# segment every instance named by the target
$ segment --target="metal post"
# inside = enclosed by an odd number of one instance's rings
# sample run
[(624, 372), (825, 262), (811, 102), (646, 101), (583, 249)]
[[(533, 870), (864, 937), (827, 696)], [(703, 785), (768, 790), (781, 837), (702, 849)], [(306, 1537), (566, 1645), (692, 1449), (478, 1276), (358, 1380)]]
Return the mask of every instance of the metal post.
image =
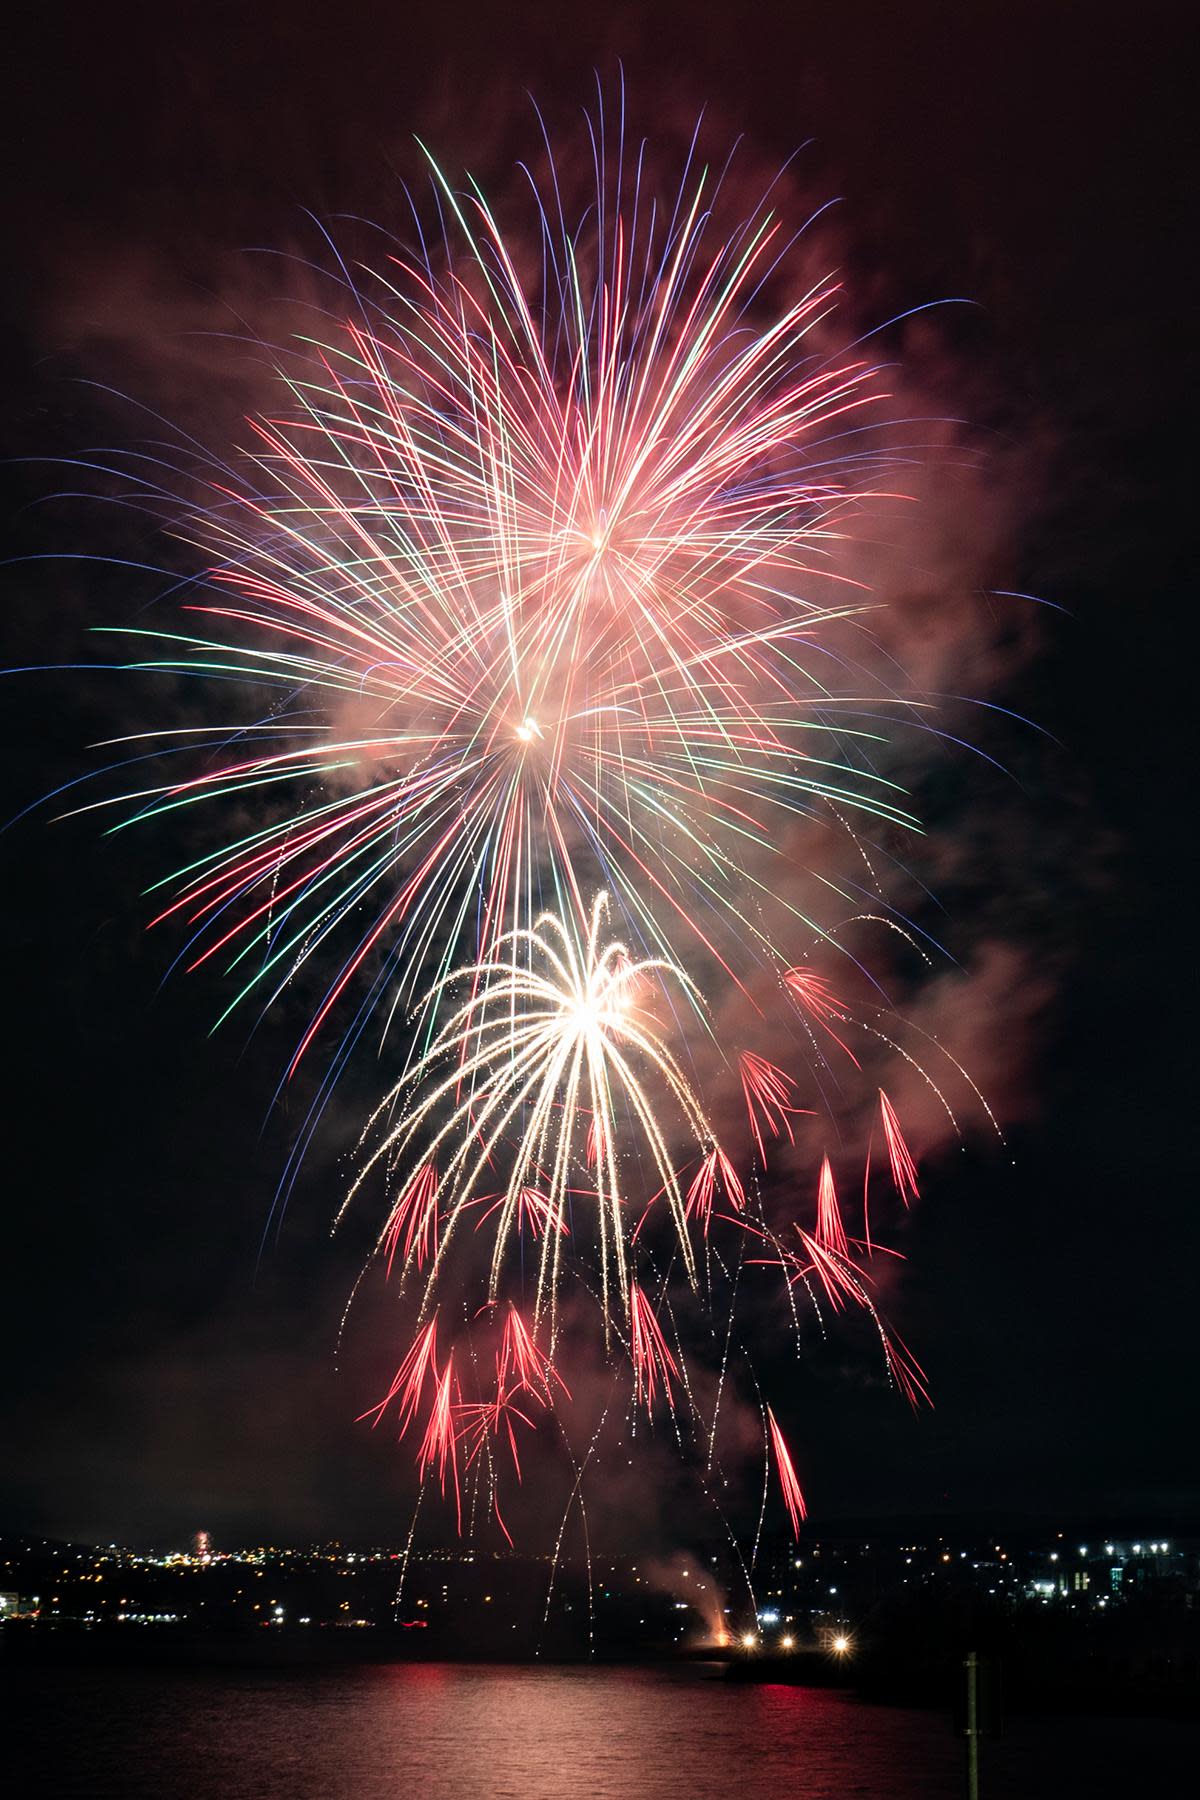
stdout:
[(970, 1651), (965, 1658), (966, 1682), (967, 1793), (968, 1800), (979, 1800), (979, 1739), (978, 1676), (979, 1660), (976, 1652)]

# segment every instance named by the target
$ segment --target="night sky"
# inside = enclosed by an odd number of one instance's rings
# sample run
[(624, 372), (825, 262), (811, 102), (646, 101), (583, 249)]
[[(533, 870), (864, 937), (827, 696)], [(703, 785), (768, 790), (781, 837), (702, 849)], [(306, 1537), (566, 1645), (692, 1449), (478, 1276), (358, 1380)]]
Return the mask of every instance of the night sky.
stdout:
[[(95, 661), (86, 627), (136, 617), (158, 591), (152, 579), (68, 555), (164, 559), (149, 523), (62, 493), (90, 483), (45, 461), (127, 443), (147, 428), (107, 390), (120, 390), (221, 447), (255, 382), (226, 340), (237, 308), (270, 308), (279, 277), (258, 247), (317, 254), (310, 213), (398, 220), (416, 132), (493, 182), (534, 139), (529, 89), (561, 135), (622, 60), (636, 125), (671, 142), (700, 106), (764, 168), (806, 143), (796, 179), (818, 201), (840, 194), (835, 242), (863, 321), (947, 296), (968, 298), (892, 345), (936, 412), (966, 419), (986, 462), (964, 505), (964, 550), (931, 573), (930, 631), (999, 586), (1052, 600), (1020, 640), (967, 634), (956, 687), (1033, 718), (1048, 736), (980, 712), (974, 736), (1011, 774), (957, 760), (920, 773), (918, 805), (940, 836), (946, 940), (959, 954), (1003, 938), (1028, 1001), (979, 1026), (977, 1047), (1009, 1137), (934, 1157), (889, 1310), (930, 1374), (936, 1408), (917, 1417), (837, 1354), (807, 1374), (792, 1413), (814, 1514), (824, 1519), (936, 1512), (1130, 1519), (1171, 1530), (1196, 1516), (1194, 932), (1188, 799), (1195, 696), (1185, 688), (1194, 338), (1186, 297), (1193, 167), (1184, 6), (809, 3), (646, 6), (296, 5), (42, 6), (22, 22), (6, 93), (5, 510), (1, 663)], [(290, 1122), (266, 1112), (296, 1021), (209, 1038), (217, 990), (202, 977), (163, 979), (173, 946), (145, 929), (144, 888), (175, 861), (172, 842), (33, 813), (1, 838), (7, 1043), (0, 1527), (161, 1543), (206, 1525), (221, 1542), (256, 1536), (398, 1536), (407, 1515), (408, 1458), (352, 1422), (389, 1359), (360, 1348), (339, 1374), (332, 1351), (355, 1249), (326, 1240), (359, 1090), (346, 1091), (279, 1236), (258, 1249)], [(13, 676), (4, 683), (4, 818), (90, 766), (88, 745), (156, 716), (152, 693), (118, 677), (54, 672)], [(943, 553), (955, 502), (932, 500)]]

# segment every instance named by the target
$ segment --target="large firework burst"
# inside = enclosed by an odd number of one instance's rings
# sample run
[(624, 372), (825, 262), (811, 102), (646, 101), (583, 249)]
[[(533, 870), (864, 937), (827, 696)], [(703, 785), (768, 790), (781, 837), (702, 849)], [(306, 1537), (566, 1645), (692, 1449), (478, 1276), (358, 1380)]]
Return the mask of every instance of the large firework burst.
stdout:
[[(479, 1470), (496, 1502), (494, 1444), (565, 1401), (556, 1362), (560, 1297), (569, 1272), (603, 1321), (605, 1355), (629, 1357), (632, 1405), (687, 1410), (711, 1461), (743, 1261), (773, 1265), (799, 1331), (797, 1293), (830, 1313), (860, 1306), (880, 1329), (889, 1376), (913, 1402), (925, 1393), (919, 1366), (885, 1326), (873, 1292), (871, 1228), (849, 1229), (796, 1075), (757, 1048), (717, 1042), (703, 988), (769, 976), (781, 1016), (821, 1063), (862, 1068), (852, 1040), (900, 1050), (880, 1007), (847, 1003), (808, 953), (834, 938), (810, 916), (787, 849), (792, 822), (812, 815), (912, 827), (903, 792), (875, 768), (871, 748), (895, 702), (832, 652), (829, 632), (865, 604), (830, 554), (881, 465), (855, 447), (855, 419), (876, 393), (872, 365), (826, 347), (837, 282), (823, 278), (775, 303), (791, 240), (767, 198), (729, 231), (718, 228), (718, 181), (691, 155), (668, 203), (622, 135), (611, 156), (597, 148), (595, 192), (572, 219), (552, 162), (533, 190), (533, 229), (513, 240), (475, 186), (462, 193), (431, 163), (441, 240), (357, 274), (338, 324), (291, 348), (277, 412), (251, 421), (256, 445), (233, 470), (216, 470), (185, 531), (209, 566), (177, 629), (143, 629), (136, 667), (195, 677), (234, 697), (236, 716), (200, 732), (172, 730), (146, 753), (200, 751), (199, 763), (138, 788), (128, 824), (201, 804), (238, 812), (237, 832), (163, 879), (159, 920), (184, 921), (189, 964), (218, 963), (234, 985), (226, 1010), (273, 1003), (306, 967), (321, 973), (288, 1073), (331, 1022), (335, 1043), (297, 1149), (300, 1155), (367, 1019), (381, 1009), (398, 1073), (363, 1133), (361, 1162), (345, 1204), (378, 1179), (387, 1192), (375, 1250), (413, 1308), (413, 1341), (372, 1421), (396, 1412), (401, 1435), (424, 1419), (417, 1466), (444, 1488)], [(723, 1313), (718, 1398), (704, 1416), (669, 1293), (676, 1278)], [(439, 1308), (445, 1293), (498, 1333), (492, 1375), (468, 1392)], [(699, 1064), (740, 1082), (751, 1142), (746, 1160), (718, 1136)], [(917, 1196), (917, 1169), (892, 1102), (879, 1091), (879, 1127), (899, 1200)], [(763, 1434), (794, 1527), (805, 1509), (776, 1413), (762, 1402)], [(812, 1155), (814, 1216), (801, 1226), (793, 1194), (763, 1181), (786, 1144), (785, 1171)], [(531, 1306), (505, 1286), (514, 1245), (535, 1255)], [(486, 1224), (489, 1248), (479, 1291), (470, 1247)]]

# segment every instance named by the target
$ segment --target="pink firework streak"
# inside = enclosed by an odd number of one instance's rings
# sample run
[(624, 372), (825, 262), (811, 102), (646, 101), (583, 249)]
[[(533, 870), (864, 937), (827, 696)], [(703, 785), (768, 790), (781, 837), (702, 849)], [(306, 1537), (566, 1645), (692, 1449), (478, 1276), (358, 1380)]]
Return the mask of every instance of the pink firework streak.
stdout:
[(586, 1141), (586, 1163), (588, 1168), (595, 1168), (600, 1161), (607, 1156), (605, 1127), (601, 1116), (594, 1114), (589, 1124)]
[(765, 1123), (773, 1138), (785, 1133), (790, 1143), (795, 1141), (790, 1119), (804, 1111), (795, 1105), (796, 1084), (785, 1072), (755, 1053), (743, 1051), (739, 1057), (740, 1076), (752, 1134), (764, 1167), (767, 1161), (761, 1126)]
[[(535, 1428), (535, 1421), (516, 1401), (516, 1390), (498, 1389), (494, 1399), (488, 1402), (461, 1403), (455, 1409), (461, 1439), (467, 1446), (464, 1468), (468, 1473), (479, 1459), (492, 1438), (507, 1440), (517, 1481), (523, 1481), (518, 1444), (514, 1423), (521, 1423), (531, 1430)], [(510, 1547), (514, 1547), (514, 1540), (501, 1510), (498, 1484), (494, 1471), (491, 1486), (492, 1508), (498, 1525)]]
[(827, 1154), (823, 1159), (819, 1177), (815, 1237), (818, 1244), (844, 1258), (848, 1253), (848, 1240), (844, 1229), (830, 1162)]
[(636, 1282), (630, 1286), (630, 1313), (631, 1351), (634, 1368), (637, 1400), (645, 1404), (648, 1411), (652, 1410), (657, 1386), (660, 1381), (669, 1405), (672, 1400), (671, 1378), (679, 1376), (679, 1369), (646, 1296)]
[(842, 1023), (847, 1017), (844, 1004), (833, 992), (827, 979), (815, 971), (803, 966), (788, 969), (783, 977), (785, 985), (804, 1011), (820, 1025), (845, 1053), (856, 1068), (861, 1068), (861, 1064), (840, 1036), (833, 1030), (827, 1021), (835, 1019)]
[(436, 1378), (433, 1401), (425, 1434), (418, 1453), (418, 1471), (422, 1481), (436, 1462), (440, 1491), (445, 1494), (448, 1469), (454, 1493), (457, 1523), (460, 1534), (462, 1525), (461, 1496), (458, 1466), (456, 1421), (459, 1402), (451, 1354), (441, 1376)]
[(766, 1411), (771, 1443), (784, 1501), (791, 1521), (794, 1534), (798, 1539), (801, 1524), (807, 1516), (807, 1507), (789, 1451), (772, 1409), (768, 1404)]
[(549, 1405), (552, 1398), (551, 1383), (557, 1383), (566, 1398), (570, 1398), (569, 1389), (549, 1358), (540, 1351), (516, 1307), (510, 1304), (505, 1318), (500, 1349), (497, 1354), (497, 1388), (502, 1391), (510, 1377), (514, 1378), (521, 1391), (536, 1395)]
[(932, 1406), (933, 1402), (927, 1384), (924, 1370), (902, 1339), (892, 1331), (881, 1332), (889, 1374), (915, 1412), (922, 1404)]
[(395, 1255), (403, 1232), (403, 1260), (407, 1261), (414, 1250), (417, 1266), (421, 1268), (436, 1246), (438, 1225), (438, 1176), (436, 1167), (425, 1163), (412, 1177), (396, 1202), (384, 1231), (382, 1243), (387, 1253), (386, 1270), (390, 1276)]
[(717, 1180), (720, 1179), (729, 1202), (736, 1212), (744, 1212), (746, 1199), (743, 1185), (731, 1161), (719, 1147), (715, 1146), (703, 1157), (699, 1168), (688, 1188), (685, 1199), (685, 1208), (688, 1215), (696, 1217), (707, 1237), (712, 1214)]
[(795, 1228), (807, 1253), (808, 1261), (801, 1263), (793, 1280), (801, 1280), (812, 1274), (818, 1279), (833, 1309), (841, 1311), (848, 1299), (860, 1304), (865, 1303), (865, 1292), (847, 1257), (829, 1249), (797, 1225)]
[(879, 1094), (883, 1127), (895, 1186), (906, 1206), (919, 1197), (917, 1182), (917, 1168), (902, 1134), (897, 1116), (887, 1095), (881, 1088)]
[[(559, 1211), (543, 1194), (525, 1185), (520, 1189), (515, 1206), (517, 1229), (526, 1228), (535, 1241), (546, 1231), (555, 1230), (566, 1236), (568, 1228)], [(477, 1231), (507, 1204), (506, 1196), (500, 1195), (481, 1216), (476, 1226)]]
[(435, 1356), (436, 1350), (436, 1318), (420, 1333), (397, 1371), (383, 1400), (363, 1414), (359, 1419), (372, 1418), (372, 1428), (376, 1427), (393, 1401), (399, 1399), (399, 1437), (403, 1437), (418, 1407), (427, 1374), (432, 1374), (436, 1380)]
[(515, 1386), (507, 1390), (499, 1389), (491, 1401), (461, 1403), (456, 1408), (456, 1416), (461, 1426), (460, 1436), (469, 1444), (464, 1466), (469, 1469), (476, 1460), (490, 1436), (506, 1435), (518, 1482), (522, 1479), (518, 1445), (512, 1422), (518, 1421), (533, 1430), (535, 1421), (517, 1403), (519, 1390)]

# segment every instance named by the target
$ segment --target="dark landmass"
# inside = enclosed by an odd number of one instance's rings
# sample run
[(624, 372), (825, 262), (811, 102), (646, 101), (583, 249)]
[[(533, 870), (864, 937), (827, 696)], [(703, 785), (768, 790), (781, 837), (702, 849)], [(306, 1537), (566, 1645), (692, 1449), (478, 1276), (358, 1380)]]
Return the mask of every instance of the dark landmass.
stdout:
[(995, 1710), (1053, 1708), (1185, 1715), (1200, 1710), (1200, 1538), (1122, 1536), (1114, 1529), (1049, 1533), (1031, 1523), (999, 1531), (902, 1520), (864, 1537), (844, 1527), (760, 1547), (753, 1600), (723, 1550), (709, 1546), (663, 1558), (596, 1555), (590, 1567), (462, 1547), (406, 1553), (391, 1547), (265, 1546), (222, 1552), (200, 1537), (188, 1551), (145, 1552), (26, 1539), (0, 1539), (0, 1653), (9, 1667), (91, 1662), (288, 1669), (371, 1661), (639, 1661), (702, 1657), (729, 1680), (848, 1687), (870, 1700), (951, 1708), (962, 1688), (964, 1655), (974, 1649), (984, 1660)]

